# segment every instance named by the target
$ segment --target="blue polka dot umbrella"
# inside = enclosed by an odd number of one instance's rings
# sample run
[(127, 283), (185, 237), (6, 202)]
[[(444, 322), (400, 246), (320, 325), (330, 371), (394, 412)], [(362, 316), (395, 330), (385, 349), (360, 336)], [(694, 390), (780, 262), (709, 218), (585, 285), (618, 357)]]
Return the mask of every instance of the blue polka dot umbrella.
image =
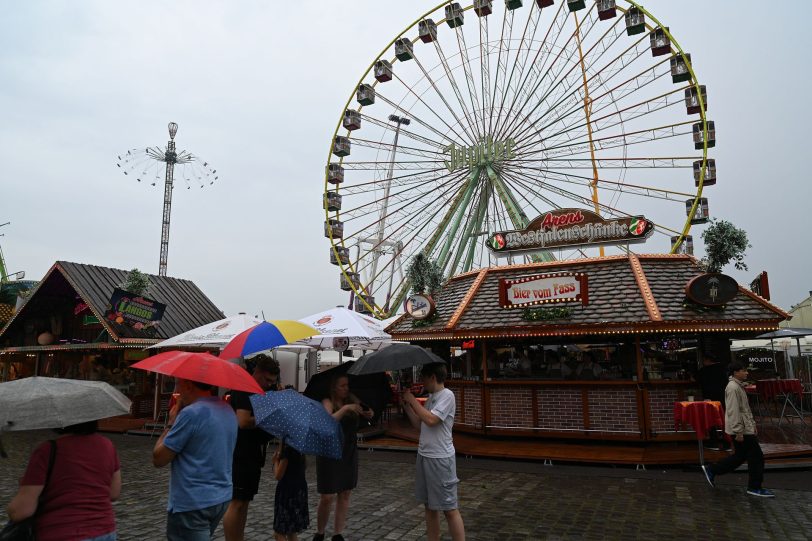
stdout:
[(322, 404), (304, 396), (293, 389), (281, 391), (273, 391), (263, 394), (254, 394), (250, 398), (257, 427), (283, 440), (289, 445), (301, 453), (336, 459), (342, 458), (343, 435), (339, 423), (327, 412)]

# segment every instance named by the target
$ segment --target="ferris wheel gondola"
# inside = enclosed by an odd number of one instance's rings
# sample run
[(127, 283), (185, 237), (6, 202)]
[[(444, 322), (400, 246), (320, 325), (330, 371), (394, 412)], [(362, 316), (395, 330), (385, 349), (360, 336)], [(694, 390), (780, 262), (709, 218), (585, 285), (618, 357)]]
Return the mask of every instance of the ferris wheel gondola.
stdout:
[[(420, 252), (437, 261), (447, 276), (498, 263), (487, 243), (490, 232), (524, 228), (537, 216), (556, 209), (585, 208), (610, 219), (646, 214), (654, 220), (654, 250), (692, 251), (691, 227), (708, 221), (709, 207), (702, 189), (716, 183), (716, 162), (707, 156), (716, 139), (714, 123), (706, 118), (708, 92), (698, 81), (690, 55), (682, 49), (669, 29), (635, 1), (538, 0), (534, 2), (477, 0), (468, 6), (447, 1), (428, 11), (391, 40), (362, 75), (344, 107), (330, 145), (324, 183), (325, 236), (331, 241), (330, 262), (341, 269), (340, 288), (353, 292), (356, 309), (386, 318), (398, 309), (409, 289), (406, 268), (411, 257)], [(520, 256), (528, 262), (627, 251), (628, 245), (615, 248), (540, 251)]]

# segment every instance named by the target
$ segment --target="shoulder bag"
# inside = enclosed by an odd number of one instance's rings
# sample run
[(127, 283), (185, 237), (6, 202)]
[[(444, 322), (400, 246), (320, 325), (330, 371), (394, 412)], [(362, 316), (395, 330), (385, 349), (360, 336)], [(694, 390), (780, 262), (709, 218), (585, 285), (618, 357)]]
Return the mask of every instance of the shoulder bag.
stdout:
[(43, 488), (38, 501), (37, 511), (30, 517), (18, 522), (12, 523), (8, 523), (0, 532), (0, 541), (35, 541), (35, 523), (37, 514), (51, 476), (55, 460), (56, 450), (56, 444), (55, 440), (50, 440), (50, 454), (47, 472)]

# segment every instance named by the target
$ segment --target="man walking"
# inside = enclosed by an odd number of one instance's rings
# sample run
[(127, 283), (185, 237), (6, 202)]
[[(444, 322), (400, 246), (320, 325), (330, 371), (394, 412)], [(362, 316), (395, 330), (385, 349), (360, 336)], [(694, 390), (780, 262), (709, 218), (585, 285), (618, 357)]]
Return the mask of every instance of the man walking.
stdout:
[[(231, 501), (223, 518), (224, 533), (226, 541), (243, 541), (249, 504), (258, 492), (261, 470), (265, 463), (267, 445), (271, 438), (270, 434), (256, 427), (253, 409), (250, 400), (251, 393), (240, 391), (230, 391), (230, 403), (236, 414), (239, 429), (233, 456), (232, 470), (233, 492)], [(254, 365), (252, 373), (254, 379), (264, 391), (277, 390), (280, 371), (278, 363), (272, 358), (261, 353), (252, 359)]]
[(176, 379), (176, 391), (180, 396), (168, 415), (168, 425), (155, 444), (153, 451), (153, 464), (159, 468), (171, 463), (167, 524), (167, 540), (172, 541), (209, 541), (221, 519), (232, 496), (231, 466), (237, 431), (236, 417), (230, 406), (216, 396), (211, 396), (211, 385), (183, 379)]
[(452, 434), (456, 405), (454, 393), (443, 385), (448, 374), (445, 365), (438, 363), (424, 366), (421, 372), (424, 389), (431, 394), (425, 406), (421, 405), (411, 393), (405, 391), (402, 396), (405, 411), (413, 426), (420, 430), (419, 446), (416, 467), (416, 498), (425, 505), (427, 536), (428, 541), (440, 541), (440, 511), (444, 513), (451, 536), (453, 541), (465, 541), (464, 523), (458, 508), (457, 491), (458, 480), (456, 472), (455, 450), (453, 445)]
[(717, 464), (701, 466), (707, 482), (713, 487), (716, 476), (732, 472), (746, 460), (748, 464), (748, 483), (747, 494), (754, 496), (770, 498), (775, 496), (770, 490), (762, 488), (764, 461), (763, 454), (758, 441), (756, 427), (744, 388), (749, 371), (739, 361), (735, 361), (730, 364), (729, 369), (731, 375), (725, 391), (725, 432), (734, 437), (734, 453)]

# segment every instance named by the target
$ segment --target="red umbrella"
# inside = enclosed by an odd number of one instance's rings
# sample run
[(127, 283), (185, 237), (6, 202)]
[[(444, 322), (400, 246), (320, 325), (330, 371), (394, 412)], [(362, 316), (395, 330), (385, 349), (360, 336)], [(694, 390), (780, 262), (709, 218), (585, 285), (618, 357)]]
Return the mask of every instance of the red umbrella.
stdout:
[(169, 351), (152, 356), (132, 365), (132, 368), (136, 368), (178, 378), (195, 381), (229, 389), (238, 390), (255, 393), (265, 393), (252, 376), (240, 366), (221, 359), (208, 353), (198, 352)]

